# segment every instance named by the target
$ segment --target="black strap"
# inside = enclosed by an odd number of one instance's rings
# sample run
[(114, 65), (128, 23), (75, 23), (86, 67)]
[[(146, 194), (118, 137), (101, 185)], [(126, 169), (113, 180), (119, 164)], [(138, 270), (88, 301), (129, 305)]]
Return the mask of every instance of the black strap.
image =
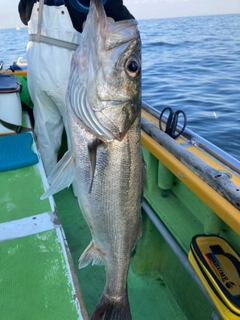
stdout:
[(5, 121), (1, 119), (0, 118), (0, 123), (6, 128), (10, 130), (15, 131), (17, 134), (27, 132), (32, 132), (35, 139), (35, 134), (32, 128), (24, 127), (20, 125), (16, 125)]

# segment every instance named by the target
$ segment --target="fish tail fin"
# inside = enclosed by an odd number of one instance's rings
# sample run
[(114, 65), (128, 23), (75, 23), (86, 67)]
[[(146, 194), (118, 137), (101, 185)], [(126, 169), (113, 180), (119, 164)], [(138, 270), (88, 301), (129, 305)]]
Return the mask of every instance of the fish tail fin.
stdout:
[(132, 320), (132, 318), (130, 310), (130, 306), (128, 300), (127, 294), (123, 297), (120, 299), (112, 298), (110, 297), (105, 293), (104, 292), (90, 320), (98, 320), (102, 319), (107, 320)]
[(104, 262), (101, 256), (101, 251), (95, 247), (94, 243), (92, 240), (90, 243), (83, 253), (79, 259), (79, 269), (81, 269), (85, 267), (91, 263), (92, 261), (92, 265), (103, 265), (104, 263)]

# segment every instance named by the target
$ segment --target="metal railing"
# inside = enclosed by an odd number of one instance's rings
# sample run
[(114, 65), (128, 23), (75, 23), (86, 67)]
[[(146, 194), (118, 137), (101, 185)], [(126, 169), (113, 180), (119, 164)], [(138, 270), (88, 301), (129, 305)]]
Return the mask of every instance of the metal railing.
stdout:
[[(185, 128), (184, 132), (182, 134), (183, 137), (190, 141), (192, 145), (197, 146), (213, 157), (218, 161), (224, 165), (228, 167), (235, 172), (235, 173), (240, 174), (240, 161), (239, 161), (210, 142), (193, 132), (189, 129)], [(149, 113), (150, 114), (158, 120), (160, 115), (159, 111), (153, 108), (146, 103), (142, 101), (142, 109)], [(177, 132), (180, 132), (182, 127), (180, 126), (176, 127)], [(165, 124), (167, 119), (163, 117), (163, 121)]]

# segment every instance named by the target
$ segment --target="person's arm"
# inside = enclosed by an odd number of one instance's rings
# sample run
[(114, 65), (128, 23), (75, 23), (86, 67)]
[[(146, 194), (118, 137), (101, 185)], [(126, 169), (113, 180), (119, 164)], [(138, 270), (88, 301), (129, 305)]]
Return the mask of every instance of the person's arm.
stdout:
[[(106, 12), (107, 16), (112, 18), (116, 21), (132, 19), (136, 19), (133, 16), (123, 4), (123, 0), (107, 0), (107, 2), (104, 7)], [(78, 11), (70, 4), (69, 0), (65, 0), (65, 4), (68, 9), (74, 28), (79, 32), (82, 32), (82, 26), (84, 21), (86, 20), (87, 14)], [(90, 4), (90, 0), (80, 0), (81, 4), (85, 6), (89, 7)], [(26, 0), (25, 1), (21, 0), (21, 2), (26, 2)]]
[(36, 1), (37, 0), (20, 0), (18, 7), (18, 9), (21, 21), (23, 22), (23, 24), (27, 25), (29, 20), (30, 20), (32, 10), (33, 6)]
[(123, 4), (123, 1), (121, 0), (108, 0), (104, 6), (107, 16), (112, 18), (116, 21), (126, 20), (131, 19), (135, 19), (134, 17)]

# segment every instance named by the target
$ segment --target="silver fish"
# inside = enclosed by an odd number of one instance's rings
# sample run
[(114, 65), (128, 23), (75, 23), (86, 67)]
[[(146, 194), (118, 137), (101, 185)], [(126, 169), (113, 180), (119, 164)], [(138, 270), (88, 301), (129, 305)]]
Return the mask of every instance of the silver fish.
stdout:
[(79, 267), (83, 268), (89, 264), (104, 264), (106, 269), (106, 284), (99, 302), (90, 320), (102, 319), (109, 320), (132, 320), (127, 294), (127, 277), (131, 253), (142, 232), (141, 212), (141, 202), (144, 180), (144, 168), (140, 141), (141, 85), (141, 42), (136, 20), (129, 20), (114, 22), (107, 18), (101, 0), (92, 0), (80, 44), (73, 57), (67, 94), (67, 103), (69, 126), (72, 146), (59, 163), (49, 177), (50, 188), (41, 198), (45, 198), (71, 184), (75, 177), (77, 185), (77, 194), (80, 207), (92, 234), (92, 240), (79, 259)]

